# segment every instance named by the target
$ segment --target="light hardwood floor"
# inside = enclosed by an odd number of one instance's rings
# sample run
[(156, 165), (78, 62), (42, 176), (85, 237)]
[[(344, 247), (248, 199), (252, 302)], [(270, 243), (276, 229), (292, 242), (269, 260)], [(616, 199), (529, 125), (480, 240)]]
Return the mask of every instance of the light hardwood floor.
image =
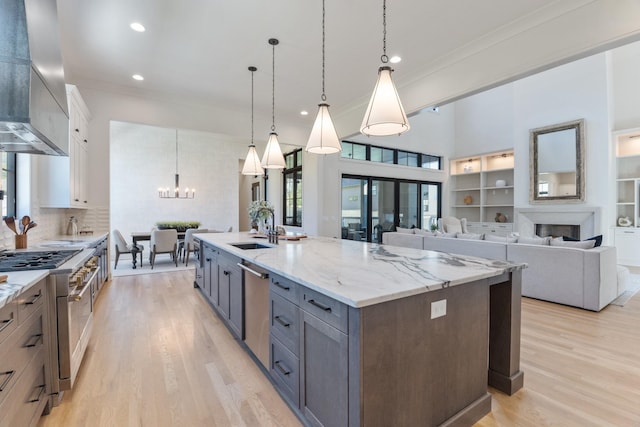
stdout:
[[(94, 333), (74, 390), (66, 394), (62, 404), (41, 419), (40, 426), (299, 426), (299, 422), (251, 359), (237, 344), (192, 284), (192, 270), (116, 278), (102, 290), (96, 306)], [(611, 306), (598, 313), (523, 298), (521, 367), (525, 374), (525, 387), (512, 397), (491, 390), (494, 410), (475, 425), (480, 427), (505, 426), (640, 426), (640, 292), (625, 307)]]

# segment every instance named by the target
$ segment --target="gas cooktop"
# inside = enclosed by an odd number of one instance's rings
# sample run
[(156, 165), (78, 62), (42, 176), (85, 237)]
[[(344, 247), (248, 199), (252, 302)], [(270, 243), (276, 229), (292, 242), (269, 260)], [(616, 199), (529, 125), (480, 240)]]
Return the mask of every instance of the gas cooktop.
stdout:
[(82, 250), (55, 250), (53, 251), (27, 251), (13, 252), (9, 251), (0, 253), (0, 272), (9, 272), (46, 269), (54, 269), (59, 267), (76, 254)]

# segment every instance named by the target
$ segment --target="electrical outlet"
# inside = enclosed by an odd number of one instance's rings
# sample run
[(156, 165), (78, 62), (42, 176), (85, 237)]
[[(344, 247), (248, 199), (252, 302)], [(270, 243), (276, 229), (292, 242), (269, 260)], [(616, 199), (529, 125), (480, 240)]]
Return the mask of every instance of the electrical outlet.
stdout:
[(446, 315), (446, 305), (447, 299), (442, 299), (444, 300), (435, 301), (431, 303), (431, 319), (436, 319), (434, 318), (442, 317)]

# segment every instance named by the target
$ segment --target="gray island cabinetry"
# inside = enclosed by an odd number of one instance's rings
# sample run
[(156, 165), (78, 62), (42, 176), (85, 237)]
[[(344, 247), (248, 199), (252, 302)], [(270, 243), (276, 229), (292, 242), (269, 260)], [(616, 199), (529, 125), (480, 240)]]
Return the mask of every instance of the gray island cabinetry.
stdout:
[(27, 426), (36, 426), (44, 410), (48, 413), (48, 396), (50, 385), (47, 381), (48, 365), (47, 367), (49, 338), (48, 333), (48, 320), (46, 304), (46, 279), (42, 279), (13, 300), (0, 308), (0, 427)]
[(194, 281), (236, 337), (242, 341), (242, 321), (245, 317), (243, 269), (232, 271), (239, 264), (249, 263), (268, 271), (268, 285), (269, 362), (266, 368), (274, 386), (305, 424), (322, 426), (469, 426), (491, 411), (491, 395), (487, 392), (488, 384), (510, 396), (523, 386), (523, 373), (519, 370), (521, 265), (479, 258), (317, 237), (297, 242), (285, 242), (273, 247), (242, 250), (232, 244), (253, 240), (245, 233), (199, 234), (203, 278), (207, 278), (209, 254), (216, 251), (219, 293), (229, 304), (227, 309), (213, 303), (206, 283)]

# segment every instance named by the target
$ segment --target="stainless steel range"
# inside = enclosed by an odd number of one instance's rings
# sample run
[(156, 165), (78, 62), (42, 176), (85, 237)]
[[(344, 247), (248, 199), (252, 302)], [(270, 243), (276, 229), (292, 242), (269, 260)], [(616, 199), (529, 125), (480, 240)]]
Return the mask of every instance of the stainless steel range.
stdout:
[(47, 280), (51, 351), (51, 383), (52, 405), (58, 405), (65, 390), (71, 389), (76, 377), (92, 331), (93, 321), (93, 298), (96, 287), (96, 279), (100, 270), (94, 248), (88, 249), (37, 251), (30, 250), (0, 253), (0, 272), (42, 269), (50, 270)]

